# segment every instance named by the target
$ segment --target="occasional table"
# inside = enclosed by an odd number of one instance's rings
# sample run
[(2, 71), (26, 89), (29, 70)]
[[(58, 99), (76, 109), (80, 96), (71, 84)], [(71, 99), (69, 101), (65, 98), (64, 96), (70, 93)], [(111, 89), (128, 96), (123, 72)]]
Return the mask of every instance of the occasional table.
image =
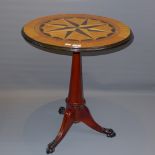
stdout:
[(43, 17), (38, 18), (31, 21), (24, 25), (22, 32), (23, 37), (32, 45), (45, 51), (51, 52), (56, 51), (56, 53), (61, 54), (65, 52), (72, 56), (72, 61), (70, 82), (69, 89), (68, 97), (66, 99), (66, 107), (60, 107), (59, 113), (64, 115), (61, 127), (56, 137), (52, 142), (48, 144), (47, 151), (48, 154), (54, 152), (55, 148), (61, 141), (64, 137), (72, 125), (75, 123), (83, 122), (84, 123), (91, 128), (99, 132), (107, 135), (107, 137), (114, 137), (116, 134), (112, 129), (103, 127), (101, 126), (95, 121), (86, 105), (83, 93), (82, 70), (82, 54), (89, 55), (97, 53), (107, 54), (116, 51), (120, 50), (119, 46), (120, 47), (127, 45), (132, 39), (132, 34), (131, 30), (128, 26), (121, 22), (117, 20), (110, 18), (100, 16), (84, 14), (57, 14), (59, 15), (54, 15)]

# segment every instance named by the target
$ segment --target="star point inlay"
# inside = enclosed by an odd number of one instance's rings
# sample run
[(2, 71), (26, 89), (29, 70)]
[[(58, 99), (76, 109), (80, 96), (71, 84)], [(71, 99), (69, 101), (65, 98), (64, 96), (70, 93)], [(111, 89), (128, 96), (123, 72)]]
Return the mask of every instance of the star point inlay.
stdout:
[(69, 18), (65, 18), (55, 19), (49, 20), (45, 22), (40, 26), (40, 30), (41, 32), (49, 37), (64, 40), (84, 41), (93, 40), (103, 39), (108, 37), (114, 34), (115, 32), (115, 27), (112, 25), (106, 22), (100, 20), (88, 18), (76, 17), (71, 18), (67, 17)]

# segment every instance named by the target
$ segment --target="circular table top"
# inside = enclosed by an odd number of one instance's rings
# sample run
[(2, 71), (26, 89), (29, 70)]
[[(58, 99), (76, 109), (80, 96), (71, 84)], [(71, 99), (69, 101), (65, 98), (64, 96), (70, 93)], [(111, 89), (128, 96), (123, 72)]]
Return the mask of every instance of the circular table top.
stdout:
[(126, 42), (130, 39), (131, 35), (131, 30), (128, 26), (121, 22), (117, 20), (110, 18), (100, 16), (84, 14), (57, 14), (59, 15), (54, 15), (43, 17), (38, 18), (31, 21), (24, 25), (22, 32), (23, 35), (26, 40), (33, 44), (49, 50), (56, 49), (60, 49), (70, 51), (85, 51), (105, 49), (114, 47), (122, 44)]

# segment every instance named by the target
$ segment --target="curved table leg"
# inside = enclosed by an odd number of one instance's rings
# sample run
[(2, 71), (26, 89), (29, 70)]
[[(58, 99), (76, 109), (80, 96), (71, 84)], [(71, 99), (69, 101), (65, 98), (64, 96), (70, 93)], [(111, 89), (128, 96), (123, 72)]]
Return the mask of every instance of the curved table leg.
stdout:
[(69, 91), (68, 96), (66, 100), (67, 105), (66, 108), (62, 107), (59, 109), (59, 113), (62, 114), (64, 114), (64, 118), (60, 129), (58, 134), (54, 140), (53, 142), (49, 143), (48, 147), (47, 148), (47, 154), (52, 153), (54, 152), (55, 148), (61, 141), (64, 137), (72, 125), (73, 123), (77, 123), (82, 122), (89, 126), (91, 128), (101, 133), (103, 133), (107, 135), (107, 137), (113, 137), (116, 135), (114, 131), (111, 129), (105, 128), (100, 126), (93, 118), (90, 113), (88, 108), (85, 105), (85, 100), (83, 95), (83, 91), (82, 72), (82, 65), (81, 56), (80, 52), (73, 52), (72, 59), (71, 75), (70, 82)]
[(65, 112), (62, 124), (57, 136), (56, 137), (53, 141), (54, 142), (49, 143), (46, 151), (47, 153), (48, 154), (53, 153), (55, 151), (55, 147), (59, 144), (66, 134), (74, 122), (73, 117), (74, 119), (72, 112), (68, 109), (69, 110), (65, 110), (67, 111)]
[(100, 126), (93, 118), (90, 112), (89, 113), (89, 109), (85, 106), (84, 110), (83, 111), (83, 116), (84, 116), (81, 121), (91, 128), (101, 133), (103, 133), (107, 135), (107, 137), (112, 137), (116, 136), (116, 133), (111, 129), (105, 128)]

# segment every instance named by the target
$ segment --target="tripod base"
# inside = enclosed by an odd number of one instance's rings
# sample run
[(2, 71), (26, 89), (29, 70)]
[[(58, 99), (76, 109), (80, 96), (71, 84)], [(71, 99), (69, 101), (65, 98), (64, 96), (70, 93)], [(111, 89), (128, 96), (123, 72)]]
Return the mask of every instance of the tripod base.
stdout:
[(67, 106), (64, 112), (64, 116), (61, 127), (59, 131), (57, 136), (56, 137), (53, 142), (49, 143), (47, 149), (47, 154), (52, 153), (55, 151), (55, 147), (59, 144), (66, 134), (72, 125), (73, 123), (77, 123), (82, 122), (91, 128), (99, 132), (104, 134), (108, 137), (114, 137), (116, 135), (114, 131), (111, 129), (105, 128), (99, 125), (93, 118), (87, 107), (88, 106), (82, 105), (67, 105)]
[(107, 137), (113, 137), (116, 135), (114, 131), (111, 129), (105, 128), (101, 126), (94, 120), (85, 103), (86, 103), (83, 93), (82, 71), (82, 67), (81, 56), (80, 52), (74, 52), (72, 56), (72, 62), (71, 73), (69, 91), (68, 96), (66, 99), (66, 104), (67, 104), (66, 108), (62, 107), (59, 108), (59, 114), (64, 114), (64, 116), (61, 127), (56, 137), (53, 142), (49, 143), (47, 149), (47, 154), (52, 153), (54, 152), (55, 148), (61, 141), (64, 137), (70, 128), (73, 124), (73, 123), (77, 123), (82, 122), (88, 126), (89, 127), (99, 132), (107, 135)]

